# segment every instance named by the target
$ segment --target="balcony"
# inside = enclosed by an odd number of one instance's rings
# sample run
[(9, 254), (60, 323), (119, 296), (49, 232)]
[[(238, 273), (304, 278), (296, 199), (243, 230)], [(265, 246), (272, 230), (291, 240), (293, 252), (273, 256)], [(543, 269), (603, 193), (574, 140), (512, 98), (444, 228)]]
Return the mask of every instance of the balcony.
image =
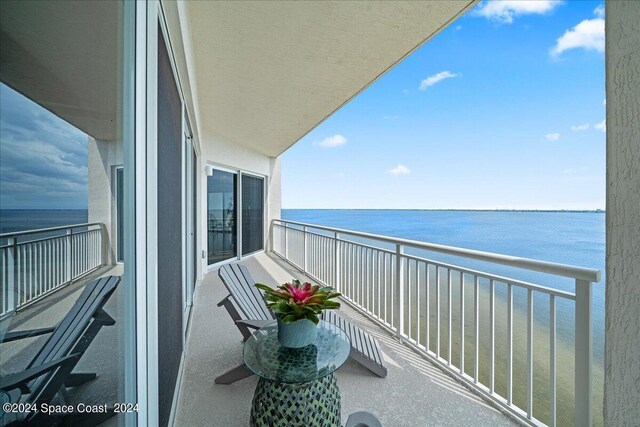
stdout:
[[(342, 397), (343, 420), (350, 413), (363, 410), (375, 413), (385, 425), (506, 425), (522, 423), (532, 425), (581, 424), (592, 417), (591, 305), (592, 283), (599, 281), (599, 272), (594, 270), (379, 236), (306, 224), (277, 220), (272, 223), (272, 251), (243, 260), (256, 280), (274, 285), (305, 274), (309, 281), (335, 286), (343, 295), (342, 313), (375, 336), (380, 341), (389, 369), (388, 377), (381, 380), (350, 361), (336, 373)], [(209, 272), (196, 291), (176, 418), (177, 425), (205, 425), (214, 417), (226, 426), (247, 424), (256, 378), (245, 379), (230, 386), (215, 385), (212, 379), (241, 363), (242, 346), (241, 337), (225, 310), (215, 306), (227, 293), (215, 272)], [(478, 261), (490, 266), (499, 265), (568, 277), (574, 281), (575, 292), (535, 284), (425, 257), (424, 251)], [(534, 305), (538, 311), (543, 300), (550, 316), (545, 323), (534, 317)], [(568, 334), (575, 337), (575, 347), (570, 350), (557, 338)], [(576, 387), (575, 401), (566, 393), (569, 382)], [(570, 369), (563, 365), (568, 358), (575, 367)], [(563, 322), (568, 316), (575, 316), (575, 322)]]
[[(389, 368), (388, 378), (379, 378), (350, 360), (336, 373), (342, 397), (343, 423), (350, 413), (364, 410), (374, 413), (385, 426), (449, 425), (462, 426), (493, 425), (502, 426), (518, 424), (469, 391), (359, 312), (345, 304), (340, 312), (376, 337), (379, 341)], [(242, 345), (241, 336), (225, 310), (215, 305), (228, 294), (216, 272), (209, 272), (197, 288), (187, 343), (184, 368), (175, 422), (177, 426), (206, 426), (216, 419), (216, 425), (241, 426), (248, 424), (252, 398), (257, 381), (256, 376), (228, 385), (215, 385), (214, 378), (242, 362)], [(241, 261), (249, 268), (255, 279), (267, 283), (283, 283), (294, 277), (302, 277), (301, 273), (276, 255), (263, 253)]]

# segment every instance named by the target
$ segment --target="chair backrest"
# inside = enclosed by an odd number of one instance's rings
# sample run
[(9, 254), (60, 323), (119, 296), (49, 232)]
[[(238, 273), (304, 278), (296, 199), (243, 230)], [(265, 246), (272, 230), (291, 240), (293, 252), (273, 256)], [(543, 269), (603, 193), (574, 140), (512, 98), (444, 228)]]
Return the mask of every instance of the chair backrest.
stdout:
[(262, 294), (259, 289), (255, 287), (255, 283), (248, 270), (245, 266), (235, 263), (231, 263), (220, 267), (218, 274), (234, 301), (237, 307), (248, 320), (269, 320), (274, 319), (273, 315), (267, 307)]
[[(94, 280), (88, 283), (72, 307), (52, 333), (49, 338), (27, 367), (37, 366), (75, 353), (83, 353), (94, 338), (94, 334), (99, 330), (99, 325), (93, 333), (85, 335), (92, 323), (100, 321), (93, 318), (99, 313), (106, 302), (115, 290), (121, 279), (119, 276), (109, 276)], [(57, 369), (33, 380), (29, 385), (33, 395), (38, 395), (38, 389), (45, 386), (56, 373)]]

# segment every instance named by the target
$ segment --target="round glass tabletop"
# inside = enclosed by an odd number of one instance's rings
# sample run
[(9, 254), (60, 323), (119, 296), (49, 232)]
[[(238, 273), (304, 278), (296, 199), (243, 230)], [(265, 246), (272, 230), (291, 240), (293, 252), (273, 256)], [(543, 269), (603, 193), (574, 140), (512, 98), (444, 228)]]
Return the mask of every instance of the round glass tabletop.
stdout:
[(318, 328), (316, 340), (311, 345), (300, 348), (290, 348), (281, 346), (277, 338), (277, 325), (276, 321), (254, 332), (244, 345), (243, 355), (246, 365), (257, 375), (268, 380), (287, 383), (299, 383), (312, 381), (331, 374), (345, 363), (349, 355), (351, 349), (349, 338), (343, 330), (336, 326), (321, 320), (317, 326)]

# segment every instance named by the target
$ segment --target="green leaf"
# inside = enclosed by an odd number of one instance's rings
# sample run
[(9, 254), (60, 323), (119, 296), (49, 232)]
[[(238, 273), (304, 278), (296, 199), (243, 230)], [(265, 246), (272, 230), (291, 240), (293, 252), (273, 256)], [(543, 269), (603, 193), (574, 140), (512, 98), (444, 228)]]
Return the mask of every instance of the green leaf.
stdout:
[(255, 286), (259, 289), (269, 293), (274, 292), (274, 289), (266, 285), (260, 283), (256, 283)]
[(281, 322), (284, 323), (290, 323), (294, 322), (299, 319), (294, 315), (291, 314), (280, 318)]
[(307, 319), (311, 321), (315, 324), (317, 324), (319, 323), (319, 319), (318, 316), (312, 313), (308, 313), (305, 317)]

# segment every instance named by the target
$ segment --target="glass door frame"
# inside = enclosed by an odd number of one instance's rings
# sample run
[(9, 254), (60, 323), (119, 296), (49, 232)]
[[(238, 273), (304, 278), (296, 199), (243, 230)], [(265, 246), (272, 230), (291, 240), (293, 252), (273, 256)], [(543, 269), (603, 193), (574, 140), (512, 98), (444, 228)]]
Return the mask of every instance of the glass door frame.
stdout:
[[(268, 208), (268, 177), (262, 174), (248, 171), (211, 161), (207, 161), (205, 170), (209, 168), (235, 174), (237, 178), (236, 192), (235, 196), (236, 200), (236, 221), (237, 225), (236, 240), (236, 254), (232, 257), (209, 265), (207, 259), (207, 272), (213, 271), (223, 265), (227, 264), (251, 257), (266, 251), (266, 246), (268, 234), (268, 226), (267, 222)], [(243, 255), (242, 253), (242, 178), (243, 174), (249, 176), (262, 179), (263, 183), (263, 234), (262, 249)], [(208, 210), (207, 203), (204, 203), (205, 221), (207, 233), (207, 243), (208, 241)], [(204, 195), (208, 198), (208, 189), (205, 187)], [(205, 183), (209, 180), (205, 179)], [(206, 250), (208, 252), (208, 246)]]

